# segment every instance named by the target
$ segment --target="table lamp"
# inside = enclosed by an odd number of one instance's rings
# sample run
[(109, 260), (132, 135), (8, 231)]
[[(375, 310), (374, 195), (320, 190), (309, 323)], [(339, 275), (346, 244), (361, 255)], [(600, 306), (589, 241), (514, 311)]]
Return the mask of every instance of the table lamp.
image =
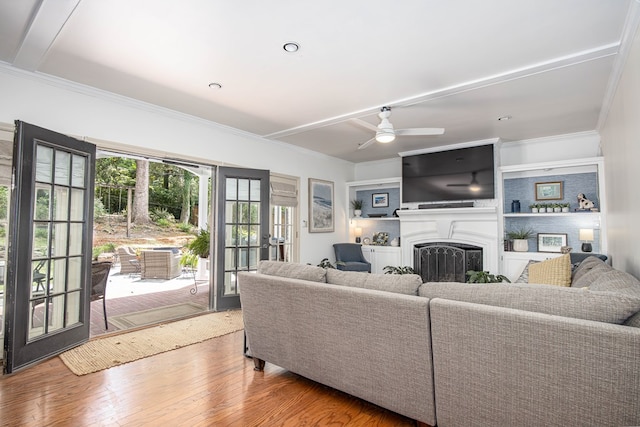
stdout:
[(592, 229), (580, 229), (579, 232), (579, 240), (583, 241), (581, 248), (582, 252), (590, 252), (592, 251), (592, 247), (591, 243), (594, 239), (594, 230)]
[(356, 243), (360, 243), (361, 241), (362, 232), (362, 228), (360, 227), (356, 227), (355, 230), (355, 237), (356, 237), (355, 241)]

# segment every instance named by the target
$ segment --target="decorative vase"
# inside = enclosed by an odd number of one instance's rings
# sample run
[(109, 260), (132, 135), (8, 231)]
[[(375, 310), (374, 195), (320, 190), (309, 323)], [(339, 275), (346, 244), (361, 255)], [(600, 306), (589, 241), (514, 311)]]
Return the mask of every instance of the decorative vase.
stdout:
[(357, 209), (353, 211), (355, 212), (354, 213), (355, 217), (361, 217), (362, 211), (358, 209)]
[(553, 211), (557, 213), (560, 213), (561, 212), (561, 208), (559, 207), (555, 207), (557, 208), (553, 208)]
[(514, 213), (520, 213), (521, 206), (520, 205), (520, 201), (518, 200), (513, 200), (511, 204), (511, 212)]
[(513, 250), (517, 252), (527, 252), (528, 250), (528, 240), (524, 239), (514, 239), (513, 242)]
[(531, 212), (534, 213), (538, 213), (539, 209), (540, 208), (531, 208)]

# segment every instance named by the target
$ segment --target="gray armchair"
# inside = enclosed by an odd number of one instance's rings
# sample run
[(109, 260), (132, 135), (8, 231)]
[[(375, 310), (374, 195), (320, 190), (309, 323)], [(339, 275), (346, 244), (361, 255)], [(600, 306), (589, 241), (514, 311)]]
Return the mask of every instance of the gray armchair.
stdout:
[(335, 253), (337, 270), (350, 271), (371, 272), (371, 265), (365, 258), (362, 252), (361, 245), (356, 243), (341, 243), (333, 245)]

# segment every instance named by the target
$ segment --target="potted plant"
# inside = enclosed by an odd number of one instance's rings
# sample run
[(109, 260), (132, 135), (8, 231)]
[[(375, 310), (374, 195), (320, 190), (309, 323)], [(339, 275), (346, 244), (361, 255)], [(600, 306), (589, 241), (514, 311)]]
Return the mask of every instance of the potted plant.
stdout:
[(467, 283), (499, 283), (506, 282), (511, 283), (507, 277), (503, 275), (497, 275), (491, 274), (487, 271), (480, 271), (470, 270), (466, 272), (467, 278)]
[(409, 266), (397, 267), (399, 266), (389, 266), (391, 265), (383, 267), (384, 274), (397, 274), (401, 275), (406, 274), (415, 274), (415, 272), (413, 268)]
[(507, 237), (511, 240), (513, 240), (513, 250), (520, 252), (528, 252), (528, 240), (534, 236), (534, 231), (528, 228), (521, 228), (521, 229), (509, 231), (507, 233)]
[(569, 212), (570, 207), (570, 203), (562, 203), (561, 206), (561, 211), (565, 213)]
[[(195, 239), (190, 242), (187, 246), (188, 249), (191, 253), (199, 258), (198, 263), (198, 278), (206, 277), (207, 263), (210, 252), (210, 232), (205, 229), (201, 229), (196, 235)], [(185, 258), (185, 262), (187, 262), (189, 258)]]
[(354, 211), (354, 215), (357, 217), (360, 217), (362, 213), (363, 201), (359, 199), (355, 199), (351, 201), (351, 205)]
[(559, 213), (560, 211), (561, 213), (561, 204), (557, 203), (554, 203), (553, 206), (553, 212)]
[(532, 213), (538, 213), (539, 209), (539, 204), (533, 204), (529, 205), (529, 209), (530, 208)]

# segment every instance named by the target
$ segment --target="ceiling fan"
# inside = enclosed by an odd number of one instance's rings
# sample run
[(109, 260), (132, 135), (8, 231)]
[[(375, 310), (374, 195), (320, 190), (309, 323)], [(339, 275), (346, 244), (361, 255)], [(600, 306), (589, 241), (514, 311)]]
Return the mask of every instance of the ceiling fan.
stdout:
[(481, 187), (476, 177), (477, 173), (475, 171), (471, 173), (472, 178), (470, 183), (468, 184), (447, 184), (448, 187), (468, 187), (468, 189), (472, 192), (477, 192), (481, 190)]
[(375, 132), (375, 136), (369, 140), (359, 145), (358, 150), (366, 148), (376, 141), (382, 143), (389, 143), (395, 140), (396, 136), (419, 136), (440, 135), (444, 133), (444, 128), (421, 128), (395, 129), (389, 119), (391, 112), (391, 108), (387, 106), (383, 107), (378, 115), (381, 121), (379, 125), (375, 126), (365, 121), (358, 119), (351, 119), (355, 123), (367, 129)]

